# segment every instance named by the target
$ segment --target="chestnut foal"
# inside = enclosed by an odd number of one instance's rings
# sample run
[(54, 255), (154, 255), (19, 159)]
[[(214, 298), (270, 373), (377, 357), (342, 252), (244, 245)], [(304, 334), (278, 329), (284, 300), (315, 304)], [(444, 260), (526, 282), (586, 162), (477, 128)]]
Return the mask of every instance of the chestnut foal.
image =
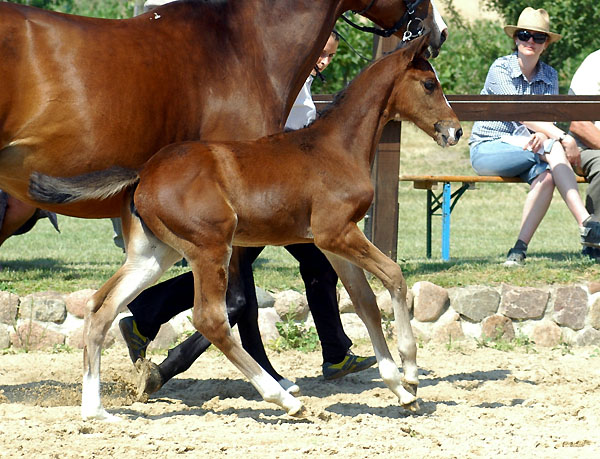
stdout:
[[(139, 181), (131, 199), (124, 199), (122, 215), (127, 242), (127, 258), (124, 264), (93, 297), (93, 313), (86, 318), (82, 413), (84, 417), (109, 417), (101, 406), (99, 394), (100, 350), (105, 334), (119, 311), (183, 255), (189, 261), (195, 280), (194, 326), (226, 355), (246, 376), (266, 400), (276, 403), (292, 415), (302, 408), (301, 402), (286, 391), (250, 357), (232, 336), (225, 309), (228, 267), (233, 245), (248, 246), (281, 245), (313, 241), (330, 259), (368, 330), (384, 381), (406, 408), (415, 409), (418, 380), (415, 344), (406, 303), (406, 285), (400, 267), (369, 242), (357, 226), (371, 203), (374, 192), (370, 177), (371, 163), (382, 130), (387, 121), (396, 118), (409, 119), (443, 146), (456, 144), (462, 133), (459, 122), (447, 102), (432, 67), (421, 55), (428, 44), (422, 37), (377, 61), (360, 74), (315, 123), (302, 130), (274, 135), (250, 142), (186, 142), (163, 147), (139, 172), (118, 168), (76, 178), (55, 178), (33, 173), (29, 193), (38, 201), (52, 201), (54, 192), (67, 202), (83, 199), (91, 192), (117, 193)], [(402, 378), (390, 353), (382, 332), (380, 315), (374, 295), (366, 280), (363, 268), (378, 277), (391, 294), (404, 373)]]

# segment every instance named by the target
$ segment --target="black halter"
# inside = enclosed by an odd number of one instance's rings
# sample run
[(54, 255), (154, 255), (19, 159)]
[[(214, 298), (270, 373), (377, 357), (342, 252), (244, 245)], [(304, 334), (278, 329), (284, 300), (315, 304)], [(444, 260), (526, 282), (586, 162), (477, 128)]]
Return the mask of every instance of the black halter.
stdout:
[[(402, 41), (409, 41), (420, 36), (424, 31), (422, 19), (415, 17), (414, 13), (418, 5), (424, 0), (415, 0), (411, 2), (407, 0), (403, 0), (406, 6), (406, 10), (404, 14), (391, 28), (385, 29), (380, 29), (372, 27), (361, 26), (353, 22), (347, 17), (344, 15), (341, 16), (344, 21), (353, 27), (361, 31), (370, 33), (384, 37), (389, 37), (394, 34), (405, 24), (407, 24), (406, 30), (403, 35)], [(362, 11), (352, 11), (356, 14), (364, 14), (374, 5), (377, 0), (372, 0)], [(414, 33), (411, 29), (413, 22), (416, 24)]]

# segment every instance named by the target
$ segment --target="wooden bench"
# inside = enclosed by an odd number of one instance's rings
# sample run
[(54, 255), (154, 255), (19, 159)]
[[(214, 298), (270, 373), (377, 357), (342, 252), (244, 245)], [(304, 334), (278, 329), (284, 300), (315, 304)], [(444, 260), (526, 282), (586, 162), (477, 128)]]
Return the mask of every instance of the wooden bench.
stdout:
[[(413, 188), (427, 190), (426, 211), (426, 257), (431, 259), (432, 237), (432, 215), (438, 215), (442, 217), (441, 259), (448, 262), (450, 255), (450, 231), (451, 215), (452, 211), (459, 200), (467, 190), (474, 189), (477, 183), (524, 183), (519, 177), (481, 176), (455, 175), (401, 175), (398, 181), (413, 182)], [(436, 195), (433, 190), (437, 188), (439, 183), (442, 183), (442, 190)], [(460, 187), (452, 191), (452, 183), (461, 183)], [(577, 183), (585, 183), (585, 178), (577, 176)]]

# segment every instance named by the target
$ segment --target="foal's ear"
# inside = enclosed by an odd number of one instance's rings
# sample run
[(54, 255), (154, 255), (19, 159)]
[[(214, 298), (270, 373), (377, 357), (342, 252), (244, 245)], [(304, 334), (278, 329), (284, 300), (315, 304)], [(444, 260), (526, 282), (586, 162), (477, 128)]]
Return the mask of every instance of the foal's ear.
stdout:
[(405, 48), (407, 53), (410, 53), (411, 61), (417, 58), (425, 57), (429, 43), (429, 37), (430, 33), (428, 32), (415, 39), (411, 40)]

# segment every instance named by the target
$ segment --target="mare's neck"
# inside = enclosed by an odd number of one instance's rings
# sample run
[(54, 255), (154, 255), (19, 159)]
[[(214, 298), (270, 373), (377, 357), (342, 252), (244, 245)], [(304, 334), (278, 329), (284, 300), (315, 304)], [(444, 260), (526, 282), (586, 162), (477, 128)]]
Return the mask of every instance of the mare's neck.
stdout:
[(400, 72), (405, 70), (399, 66), (399, 60), (402, 56), (395, 54), (377, 62), (359, 74), (338, 98), (334, 106), (312, 125), (325, 133), (332, 141), (330, 145), (370, 167), (372, 163), (376, 147), (385, 125), (390, 119), (390, 115), (386, 109), (391, 94)]
[(326, 43), (338, 17), (345, 11), (347, 0), (321, 0), (317, 1), (279, 0), (275, 2), (268, 0), (256, 0), (248, 3), (251, 13), (252, 29), (260, 30), (261, 34), (255, 34), (256, 39), (261, 41), (255, 44), (265, 57), (265, 62), (258, 63), (267, 69), (265, 78), (279, 98), (278, 117), (281, 121), (280, 130), (284, 126), (286, 118), (297, 95), (317, 61), (320, 54)]

